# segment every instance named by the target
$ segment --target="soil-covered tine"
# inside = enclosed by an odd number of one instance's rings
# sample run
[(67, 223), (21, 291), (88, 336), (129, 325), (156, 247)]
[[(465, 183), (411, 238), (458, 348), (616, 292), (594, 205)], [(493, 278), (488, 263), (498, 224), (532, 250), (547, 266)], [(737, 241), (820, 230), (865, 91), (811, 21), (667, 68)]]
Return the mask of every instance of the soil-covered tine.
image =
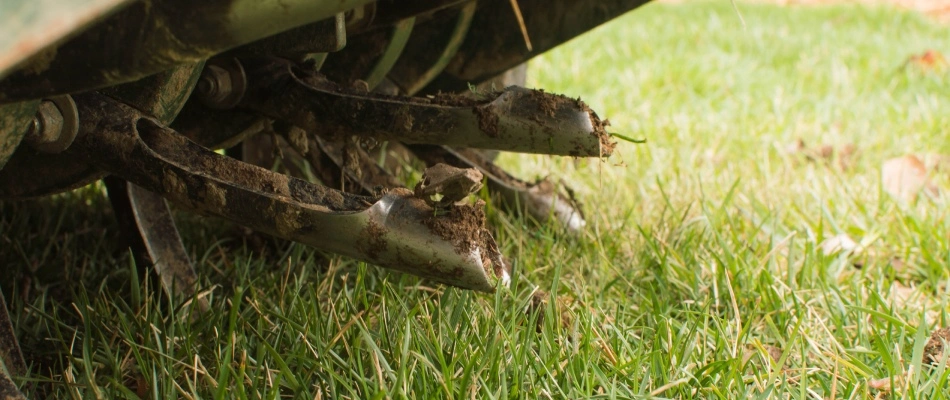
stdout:
[[(197, 275), (181, 239), (170, 209), (161, 196), (116, 177), (108, 177), (104, 180), (120, 227), (129, 240), (137, 265), (154, 268), (163, 288), (170, 297), (190, 301), (194, 298), (197, 282)], [(207, 300), (197, 298), (195, 303), (197, 310), (203, 312), (208, 310)]]
[(76, 96), (81, 124), (80, 133), (73, 145), (64, 154), (81, 159), (101, 169), (193, 210), (232, 221), (255, 230), (435, 281), (464, 288), (489, 292), (510, 280), (508, 268), (486, 226), (483, 205), (453, 205), (437, 210), (407, 189), (393, 190), (378, 197), (362, 196), (336, 190), (277, 173), (220, 155), (188, 140), (173, 130), (163, 126), (134, 109), (101, 95), (89, 93)]
[(329, 186), (350, 192), (370, 195), (377, 194), (380, 190), (404, 187), (397, 178), (378, 165), (366, 151), (355, 140), (356, 136), (328, 135), (309, 134), (302, 129), (294, 126), (279, 123), (275, 123), (275, 129), (296, 152), (307, 159), (319, 179)]
[(412, 144), (432, 144), (533, 153), (587, 157), (608, 157), (614, 146), (604, 128), (609, 124), (579, 100), (535, 90), (512, 86), (498, 92), (482, 93), (472, 97), (461, 95), (442, 95), (427, 97), (391, 96), (371, 93), (337, 85), (311, 72), (303, 71), (279, 60), (251, 59), (243, 60), (248, 82), (247, 91), (238, 107), (252, 110), (275, 119), (285, 121), (309, 131), (338, 128), (359, 136), (372, 138), (378, 141), (392, 140)]

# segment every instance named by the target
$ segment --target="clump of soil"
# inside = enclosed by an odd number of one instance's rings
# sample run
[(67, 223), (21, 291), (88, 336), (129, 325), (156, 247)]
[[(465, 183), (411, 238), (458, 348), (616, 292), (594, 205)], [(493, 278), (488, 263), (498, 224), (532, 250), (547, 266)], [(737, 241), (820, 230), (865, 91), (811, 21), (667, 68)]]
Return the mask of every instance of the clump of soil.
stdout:
[(473, 205), (462, 204), (453, 206), (445, 213), (426, 218), (422, 222), (430, 231), (443, 239), (452, 243), (456, 252), (464, 256), (469, 254), (475, 247), (482, 248), (482, 265), (487, 275), (493, 275), (498, 276), (500, 271), (496, 271), (496, 268), (504, 268), (504, 264), (500, 257), (498, 250), (491, 235), (485, 227), (485, 202), (480, 200)]
[(950, 343), (950, 328), (942, 328), (934, 331), (924, 348), (924, 361), (931, 363), (939, 363), (944, 358), (946, 350), (944, 343)]
[(407, 134), (412, 132), (414, 120), (412, 114), (408, 110), (404, 110), (406, 111), (396, 113), (394, 121), (394, 126), (397, 131), (404, 134)]
[(481, 231), (485, 228), (485, 222), (484, 201), (478, 201), (474, 206), (465, 204), (451, 207), (446, 214), (438, 215), (426, 218), (423, 222), (433, 233), (452, 243), (458, 253), (467, 254), (472, 248), (481, 244), (483, 236)]
[(498, 130), (499, 117), (491, 111), (491, 107), (479, 107), (477, 106), (472, 108), (473, 113), (475, 114), (478, 120), (479, 129), (484, 132), (490, 137), (497, 138), (499, 133)]
[[(455, 203), (478, 191), (482, 186), (483, 174), (475, 168), (459, 168), (443, 163), (438, 163), (424, 170), (422, 179), (416, 186), (414, 192), (416, 196), (425, 200), (427, 204), (438, 209)], [(442, 195), (440, 200), (433, 200), (434, 195)]]
[(539, 111), (544, 114), (552, 118), (556, 116), (558, 109), (562, 107), (566, 103), (589, 114), (594, 130), (593, 134), (599, 137), (603, 151), (603, 156), (610, 156), (617, 142), (611, 142), (605, 128), (610, 125), (609, 120), (603, 120), (583, 101), (579, 98), (575, 99), (562, 95), (546, 93), (542, 90), (532, 90), (530, 93), (531, 98), (538, 103)]
[(562, 98), (567, 99), (566, 97), (546, 94), (543, 90), (530, 91), (531, 98), (537, 102), (541, 113), (550, 117), (554, 118), (559, 104), (558, 99)]
[(314, 184), (294, 178), (290, 178), (288, 184), (291, 198), (304, 203), (323, 206), (333, 211), (362, 211), (374, 203), (376, 199), (370, 197), (354, 195), (333, 189)]

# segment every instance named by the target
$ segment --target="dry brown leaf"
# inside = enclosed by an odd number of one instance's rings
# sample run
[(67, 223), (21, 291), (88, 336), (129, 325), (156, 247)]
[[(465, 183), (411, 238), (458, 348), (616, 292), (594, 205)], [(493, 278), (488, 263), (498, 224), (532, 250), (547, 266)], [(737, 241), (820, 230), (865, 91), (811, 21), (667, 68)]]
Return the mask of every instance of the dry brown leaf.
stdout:
[(926, 166), (920, 159), (913, 155), (907, 155), (905, 156), (891, 159), (884, 162), (882, 168), (882, 182), (884, 190), (891, 195), (901, 200), (908, 202), (914, 201), (921, 190), (926, 190), (932, 194), (936, 194), (936, 188), (930, 180)]
[(891, 391), (891, 383), (892, 379), (889, 377), (883, 378), (872, 380), (868, 382), (868, 388), (884, 391)]
[(780, 360), (783, 353), (783, 350), (775, 346), (768, 345), (764, 345), (765, 348), (772, 359), (773, 363), (777, 363)]
[(905, 261), (898, 257), (892, 257), (890, 261), (890, 263), (891, 267), (900, 272), (900, 271), (904, 271), (906, 269), (907, 265)]
[(876, 379), (867, 382), (869, 388), (878, 390), (883, 393), (890, 392), (893, 388), (891, 384), (893, 380), (894, 384), (901, 386), (908, 376), (908, 371), (904, 371), (904, 372), (900, 374), (895, 376)]
[(936, 153), (926, 153), (921, 156), (923, 162), (928, 171), (946, 171), (950, 170), (950, 156), (942, 154)]
[[(783, 351), (781, 348), (766, 344), (761, 344), (761, 348), (765, 350), (770, 360), (770, 364), (773, 368), (781, 358)], [(760, 354), (758, 345), (748, 344), (743, 348), (742, 361), (744, 365), (749, 363), (750, 360), (756, 355)]]
[(946, 352), (945, 343), (950, 343), (950, 328), (942, 328), (934, 331), (924, 348), (924, 361), (932, 364), (935, 363), (939, 363), (945, 356), (944, 352)]
[(892, 282), (890, 289), (890, 298), (894, 300), (896, 304), (901, 305), (901, 306), (905, 305), (915, 297), (916, 291), (915, 289), (905, 286), (899, 282)]
[(798, 139), (785, 146), (784, 151), (786, 154), (793, 155), (801, 153), (806, 149), (806, 145), (802, 139)]
[(934, 71), (941, 72), (946, 70), (948, 66), (948, 63), (945, 57), (940, 52), (933, 50), (928, 50), (919, 54), (910, 56), (906, 62), (904, 67), (912, 67), (921, 71)]
[(854, 164), (854, 160), (857, 149), (855, 145), (851, 144), (844, 144), (838, 151), (838, 167), (843, 171), (850, 169)]
[(842, 170), (847, 170), (852, 166), (856, 148), (853, 144), (846, 144), (836, 148), (833, 144), (825, 144), (815, 147), (808, 147), (802, 139), (797, 139), (783, 148), (784, 153), (793, 156), (803, 156), (807, 161), (818, 162), (822, 162), (835, 165)]
[(858, 244), (846, 234), (840, 234), (826, 239), (819, 244), (819, 247), (824, 255), (829, 256), (842, 252), (847, 253), (855, 252), (858, 248)]

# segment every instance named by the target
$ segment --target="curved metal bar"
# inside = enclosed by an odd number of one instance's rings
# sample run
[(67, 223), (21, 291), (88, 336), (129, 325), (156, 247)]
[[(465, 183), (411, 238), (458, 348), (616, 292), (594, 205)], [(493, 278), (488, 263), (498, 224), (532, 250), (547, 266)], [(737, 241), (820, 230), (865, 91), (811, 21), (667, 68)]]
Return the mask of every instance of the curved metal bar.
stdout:
[[(44, 196), (84, 186), (97, 180), (104, 176), (103, 172), (85, 163), (80, 159), (59, 154), (48, 154), (36, 152), (29, 148), (22, 148), (13, 154), (5, 168), (0, 168), (0, 198), (18, 199)], [(183, 65), (138, 81), (112, 87), (102, 91), (107, 95), (129, 104), (163, 123), (168, 123), (176, 118), (191, 93), (200, 74), (204, 61), (193, 64)], [(2, 111), (9, 105), (0, 105), (0, 167), (2, 167), (2, 156), (6, 121), (17, 114), (9, 114)], [(201, 136), (201, 132), (197, 132), (195, 140), (206, 146), (216, 145), (218, 137)], [(231, 136), (239, 136), (220, 127), (224, 124), (220, 123), (213, 129), (209, 129), (204, 132), (219, 133), (223, 130)], [(222, 118), (218, 121), (234, 122), (237, 118)]]
[(368, 84), (369, 90), (373, 90), (387, 75), (402, 53), (411, 35), (415, 22), (415, 17), (411, 17), (402, 20), (395, 24), (390, 40), (385, 50), (364, 81)]
[(496, 245), (484, 225), (484, 216), (480, 209), (469, 206), (457, 206), (439, 214), (423, 201), (406, 192), (394, 191), (377, 199), (345, 193), (276, 173), (219, 155), (189, 141), (172, 130), (161, 126), (135, 110), (98, 94), (86, 94), (75, 97), (80, 110), (81, 133), (67, 153), (83, 158), (102, 169), (197, 211), (221, 217), (256, 230), (378, 265), (464, 288), (492, 292), (498, 283), (509, 281), (508, 270)]
[[(161, 196), (118, 178), (110, 176), (104, 179), (112, 205), (121, 228), (131, 241), (130, 246), (137, 265), (141, 267), (151, 266), (160, 280), (164, 290), (173, 299), (190, 301), (196, 293), (197, 276), (180, 236), (169, 207)], [(208, 311), (209, 306), (205, 299), (198, 298), (195, 305), (200, 312)]]
[(380, 188), (384, 190), (403, 186), (398, 180), (374, 161), (367, 152), (358, 146), (348, 146), (341, 140), (328, 140), (317, 135), (308, 135), (307, 141), (295, 140), (292, 134), (281, 133), (294, 150), (306, 158), (310, 164), (324, 174), (334, 176), (328, 179), (322, 175), (320, 179), (324, 182), (328, 181), (339, 183), (339, 188), (350, 192), (370, 194), (377, 192)]
[(649, 0), (518, 0), (517, 3), (523, 15), (524, 27), (531, 39), (532, 49), (527, 49), (519, 22), (512, 9), (510, 0), (479, 0), (479, 6), (463, 45), (443, 72), (424, 89), (423, 93), (451, 92), (463, 90), (470, 84), (478, 84), (494, 77), (595, 27), (649, 2)]
[(425, 98), (388, 96), (343, 89), (317, 76), (294, 70), (290, 64), (277, 60), (243, 60), (248, 78), (248, 91), (239, 107), (250, 109), (278, 120), (286, 121), (309, 131), (342, 130), (352, 134), (384, 140), (395, 140), (412, 144), (432, 144), (533, 153), (590, 157), (605, 157), (610, 155), (614, 146), (604, 128), (607, 124), (581, 101), (553, 94), (512, 86), (501, 92), (488, 94), (486, 99), (478, 100), (462, 96), (448, 95)]
[(458, 51), (464, 41), (471, 24), (472, 19), (476, 9), (477, 1), (472, 1), (461, 7), (458, 14), (456, 25), (451, 34), (445, 47), (435, 62), (424, 72), (412, 82), (407, 85), (403, 88), (406, 95), (414, 95), (425, 87), (443, 71)]

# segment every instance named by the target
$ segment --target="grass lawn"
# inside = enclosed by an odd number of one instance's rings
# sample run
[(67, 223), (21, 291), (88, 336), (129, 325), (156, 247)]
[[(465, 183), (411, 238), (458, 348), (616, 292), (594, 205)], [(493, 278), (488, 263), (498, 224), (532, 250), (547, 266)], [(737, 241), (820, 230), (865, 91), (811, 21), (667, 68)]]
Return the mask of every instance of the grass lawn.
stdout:
[[(0, 204), (0, 262), (8, 269), (2, 282), (24, 348), (34, 365), (25, 390), (54, 398), (591, 398), (875, 398), (889, 385), (892, 397), (950, 398), (950, 369), (925, 362), (924, 345), (935, 328), (950, 326), (950, 218), (947, 195), (928, 195), (909, 203), (896, 200), (881, 189), (881, 163), (906, 154), (950, 154), (950, 80), (944, 72), (902, 67), (909, 56), (931, 49), (950, 54), (950, 27), (890, 8), (790, 7), (745, 4), (722, 1), (649, 5), (531, 62), (530, 85), (583, 98), (622, 135), (649, 140), (644, 144), (623, 143), (607, 162), (504, 154), (500, 163), (527, 178), (549, 174), (567, 180), (586, 204), (589, 229), (581, 238), (564, 238), (552, 227), (537, 228), (490, 208), (497, 238), (516, 270), (512, 288), (487, 296), (445, 287), (348, 260), (332, 259), (327, 267), (320, 254), (297, 244), (266, 247), (263, 255), (235, 242), (229, 226), (183, 213), (179, 222), (214, 311), (189, 323), (185, 310), (158, 292), (120, 247), (107, 201), (93, 188), (39, 202)], [(819, 244), (843, 233), (862, 247), (855, 253), (824, 254)], [(529, 307), (539, 289), (552, 299), (539, 309)], [(935, 186), (950, 191), (950, 177), (935, 171)], [(799, 139), (807, 149), (788, 151)]]

